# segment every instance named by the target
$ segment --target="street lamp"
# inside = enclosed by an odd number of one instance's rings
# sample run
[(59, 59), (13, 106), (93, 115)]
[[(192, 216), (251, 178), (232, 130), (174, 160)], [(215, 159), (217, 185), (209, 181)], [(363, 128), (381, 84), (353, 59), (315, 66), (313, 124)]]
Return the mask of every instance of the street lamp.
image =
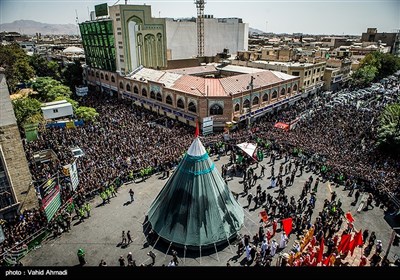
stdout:
[(250, 104), (249, 111), (248, 124), (248, 128), (252, 127), (251, 126), (251, 113), (252, 105), (252, 101), (253, 85), (254, 87), (253, 83), (254, 77), (252, 76), (251, 75), (251, 79), (249, 84), (247, 88), (248, 89), (250, 89)]

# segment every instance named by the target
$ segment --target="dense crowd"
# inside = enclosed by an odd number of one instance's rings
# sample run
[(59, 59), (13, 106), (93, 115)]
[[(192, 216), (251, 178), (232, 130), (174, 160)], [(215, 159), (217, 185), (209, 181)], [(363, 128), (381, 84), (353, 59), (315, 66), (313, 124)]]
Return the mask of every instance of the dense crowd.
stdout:
[[(79, 146), (85, 154), (77, 160), (79, 172), (79, 195), (85, 197), (102, 192), (112, 182), (117, 178), (122, 182), (132, 179), (144, 170), (151, 170), (151, 173), (168, 170), (176, 166), (193, 139), (193, 128), (134, 105), (129, 101), (99, 95), (89, 95), (80, 105), (94, 107), (100, 115), (95, 122), (88, 122), (73, 129), (57, 128), (41, 128), (38, 140), (24, 144), (27, 157), (36, 187), (50, 176), (62, 171), (62, 166), (71, 163), (75, 160), (70, 148)], [(367, 103), (372, 97), (367, 95), (365, 100), (361, 100), (370, 107), (366, 110), (361, 110), (359, 104), (338, 104), (326, 106), (334, 101), (334, 95), (322, 94), (318, 98), (312, 97), (301, 100), (297, 104), (260, 118), (253, 123), (251, 129), (238, 129), (230, 133), (228, 142), (219, 134), (204, 137), (203, 142), (210, 152), (218, 153), (223, 142), (229, 147), (244, 141), (257, 141), (269, 149), (277, 149), (286, 153), (300, 155), (304, 161), (316, 168), (326, 167), (326, 179), (335, 179), (340, 176), (351, 183), (363, 184), (370, 191), (374, 192), (375, 198), (387, 202), (387, 192), (399, 195), (400, 163), (398, 155), (386, 156), (376, 148), (376, 137), (379, 115), (385, 105), (394, 100), (399, 100), (397, 80), (390, 83), (392, 100), (383, 98), (388, 86), (381, 92), (371, 92), (382, 99)], [(1, 250), (11, 246), (45, 224), (45, 220), (38, 210), (34, 210), (24, 219), (16, 219), (4, 226), (7, 239), (1, 246)], [(53, 150), (57, 159), (41, 164), (35, 162), (34, 153), (46, 149)], [(295, 129), (287, 131), (273, 127), (277, 120), (288, 123), (296, 118), (300, 119)], [(63, 188), (64, 201), (72, 196), (73, 192), (67, 188)]]

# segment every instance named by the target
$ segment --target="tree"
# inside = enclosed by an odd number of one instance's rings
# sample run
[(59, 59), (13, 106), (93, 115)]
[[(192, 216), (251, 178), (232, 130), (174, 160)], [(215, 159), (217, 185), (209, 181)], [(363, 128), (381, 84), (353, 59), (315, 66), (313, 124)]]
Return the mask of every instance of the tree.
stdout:
[(64, 99), (68, 97), (72, 94), (71, 90), (66, 86), (62, 85), (59, 81), (57, 81), (50, 77), (39, 77), (33, 82), (32, 86), (34, 90), (38, 92), (38, 99), (39, 99), (43, 102), (49, 102), (54, 101), (57, 97), (62, 96), (63, 98)]
[(366, 65), (366, 66), (360, 68), (355, 71), (352, 76), (353, 80), (353, 84), (357, 86), (366, 86), (374, 80), (377, 73), (378, 73), (378, 69), (374, 66), (370, 65)]
[(36, 115), (41, 113), (41, 102), (33, 98), (28, 97), (26, 98), (22, 98), (14, 100), (12, 102), (14, 108), (14, 112), (19, 126), (22, 126), (30, 121), (36, 120), (39, 119)]
[(380, 125), (378, 129), (378, 143), (379, 147), (385, 150), (393, 152), (397, 151), (397, 154), (400, 153), (400, 103), (397, 103), (386, 106), (379, 119)]
[(29, 63), (29, 58), (21, 47), (17, 44), (9, 44), (11, 45), (0, 46), (0, 66), (5, 68), (5, 74), (10, 93), (14, 93), (19, 83), (23, 83), (28, 81), (36, 75), (34, 70)]
[(94, 121), (95, 119), (99, 114), (97, 112), (95, 108), (82, 106), (76, 110), (75, 115), (79, 118), (84, 120), (85, 121)]
[(60, 68), (57, 62), (55, 61), (48, 61), (43, 57), (39, 55), (35, 54), (29, 58), (29, 62), (31, 66), (35, 69), (36, 73), (37, 76), (42, 77), (50, 77), (59, 81), (61, 77)]
[(69, 86), (72, 91), (74, 91), (75, 90), (75, 86), (78, 86), (83, 84), (83, 76), (82, 78), (83, 70), (81, 64), (78, 60), (75, 60), (74, 63), (68, 64), (64, 70), (62, 72), (62, 79), (64, 84)]

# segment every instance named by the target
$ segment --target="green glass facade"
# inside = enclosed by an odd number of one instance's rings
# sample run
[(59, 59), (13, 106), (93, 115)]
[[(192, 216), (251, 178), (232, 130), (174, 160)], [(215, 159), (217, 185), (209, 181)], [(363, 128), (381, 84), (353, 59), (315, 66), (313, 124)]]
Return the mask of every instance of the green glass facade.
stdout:
[(115, 40), (113, 32), (112, 20), (106, 20), (104, 21), (100, 21), (86, 22), (79, 24), (82, 40), (85, 52), (86, 64), (91, 67), (114, 72), (116, 71), (116, 61)]

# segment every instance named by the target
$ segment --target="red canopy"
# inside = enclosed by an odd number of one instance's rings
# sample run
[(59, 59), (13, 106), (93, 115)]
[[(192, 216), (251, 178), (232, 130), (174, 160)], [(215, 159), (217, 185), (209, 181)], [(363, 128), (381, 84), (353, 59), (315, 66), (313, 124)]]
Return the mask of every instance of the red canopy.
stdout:
[(289, 125), (285, 123), (281, 122), (277, 122), (274, 126), (274, 127), (279, 128), (284, 130), (288, 130), (289, 129)]

